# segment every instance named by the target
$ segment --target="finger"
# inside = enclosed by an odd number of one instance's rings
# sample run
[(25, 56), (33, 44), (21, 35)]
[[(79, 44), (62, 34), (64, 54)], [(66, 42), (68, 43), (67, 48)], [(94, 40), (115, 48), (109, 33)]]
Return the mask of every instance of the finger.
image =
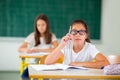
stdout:
[(63, 39), (65, 42), (69, 40), (69, 36), (68, 38), (67, 36)]
[(68, 32), (66, 36), (70, 37), (68, 38), (71, 39), (71, 34), (69, 33)]

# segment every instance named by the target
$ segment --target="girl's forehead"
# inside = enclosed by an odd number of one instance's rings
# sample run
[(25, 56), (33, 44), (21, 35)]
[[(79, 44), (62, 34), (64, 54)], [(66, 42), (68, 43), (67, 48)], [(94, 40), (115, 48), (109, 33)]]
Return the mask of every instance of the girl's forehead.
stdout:
[(73, 26), (72, 24), (72, 29), (77, 29), (78, 30), (85, 29), (84, 25), (82, 24), (74, 24)]
[(45, 21), (41, 19), (39, 19), (38, 18), (37, 23), (45, 23)]

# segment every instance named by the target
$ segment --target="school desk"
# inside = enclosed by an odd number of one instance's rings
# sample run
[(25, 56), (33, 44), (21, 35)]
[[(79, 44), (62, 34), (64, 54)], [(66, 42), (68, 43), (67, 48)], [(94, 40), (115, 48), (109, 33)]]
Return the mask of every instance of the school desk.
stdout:
[(35, 78), (40, 78), (38, 79), (43, 78), (71, 78), (75, 79), (73, 78), (80, 79), (99, 79), (100, 80), (109, 79), (112, 80), (110, 79), (115, 80), (119, 80), (120, 79), (120, 75), (106, 75), (104, 74), (102, 69), (93, 69), (91, 68), (87, 70), (60, 70), (46, 71), (38, 71), (34, 69), (30, 64), (28, 67), (29, 71), (29, 75), (31, 79), (32, 80)]
[(20, 65), (20, 74), (22, 74), (24, 70), (25, 67), (28, 66), (29, 62), (29, 58), (39, 58), (39, 59), (48, 54), (49, 53), (37, 53), (33, 54), (35, 53), (30, 54), (24, 53), (20, 53), (19, 56), (21, 58)]

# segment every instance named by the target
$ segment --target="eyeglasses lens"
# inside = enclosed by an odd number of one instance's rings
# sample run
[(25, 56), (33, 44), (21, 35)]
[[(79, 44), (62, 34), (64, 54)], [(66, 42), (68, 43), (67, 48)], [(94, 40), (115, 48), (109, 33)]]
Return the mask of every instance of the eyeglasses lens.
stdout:
[(71, 30), (71, 34), (73, 35), (77, 35), (75, 34), (79, 33), (79, 35), (84, 35), (86, 31), (87, 30)]

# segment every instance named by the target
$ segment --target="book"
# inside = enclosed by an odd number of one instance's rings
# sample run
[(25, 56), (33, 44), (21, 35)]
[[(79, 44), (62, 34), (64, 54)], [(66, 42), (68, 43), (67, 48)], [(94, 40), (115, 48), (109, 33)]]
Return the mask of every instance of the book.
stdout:
[(36, 70), (39, 71), (46, 71), (59, 70), (71, 70), (75, 69), (73, 70), (77, 69), (78, 71), (78, 69), (83, 70), (87, 70), (88, 68), (83, 67), (71, 66), (63, 64), (55, 64), (49, 65), (41, 64), (39, 65), (28, 65), (30, 66)]

